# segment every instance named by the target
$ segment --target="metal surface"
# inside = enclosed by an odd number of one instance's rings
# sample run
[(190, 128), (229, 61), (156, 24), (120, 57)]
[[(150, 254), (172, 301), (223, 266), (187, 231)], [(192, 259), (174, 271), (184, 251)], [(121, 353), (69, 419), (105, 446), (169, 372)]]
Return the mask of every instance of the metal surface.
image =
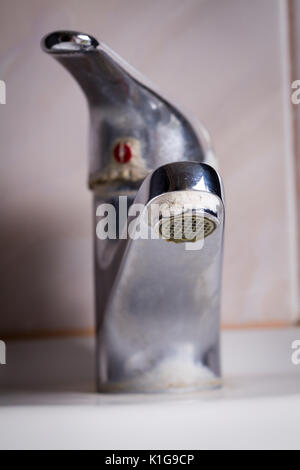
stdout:
[[(132, 209), (133, 202), (143, 205), (148, 215), (141, 222), (149, 238), (123, 239), (123, 235), (102, 240), (95, 237), (96, 304), (98, 346), (97, 350), (99, 391), (159, 391), (177, 389), (214, 387), (220, 384), (219, 317), (224, 218), (223, 191), (220, 179), (214, 168), (204, 163), (211, 158), (211, 148), (203, 132), (199, 132), (176, 108), (139, 80), (135, 72), (105, 46), (86, 34), (74, 32), (57, 32), (44, 37), (42, 47), (67, 68), (80, 84), (88, 100), (91, 119), (89, 182), (94, 192), (94, 214), (102, 203), (111, 204), (115, 209), (117, 216), (117, 232), (121, 234), (119, 218), (122, 204)], [(198, 231), (192, 243), (167, 243), (158, 231), (166, 221), (178, 231), (183, 221), (193, 220)], [(152, 213), (156, 204), (172, 209), (172, 215)], [(124, 222), (130, 227), (134, 221), (133, 213)], [(183, 234), (181, 242), (185, 241), (187, 234)], [(95, 216), (95, 234), (97, 220)]]

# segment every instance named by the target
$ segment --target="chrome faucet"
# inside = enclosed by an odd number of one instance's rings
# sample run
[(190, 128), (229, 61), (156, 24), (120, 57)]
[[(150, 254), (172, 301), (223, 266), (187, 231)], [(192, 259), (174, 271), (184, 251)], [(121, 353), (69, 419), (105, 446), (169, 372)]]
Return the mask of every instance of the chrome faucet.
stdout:
[[(71, 31), (59, 31), (46, 36), (42, 41), (43, 50), (52, 55), (74, 76), (87, 97), (91, 120), (89, 183), (94, 195), (95, 239), (94, 243), (97, 333), (97, 369), (99, 391), (118, 392), (122, 391), (147, 392), (174, 390), (206, 389), (219, 386), (221, 382), (219, 337), (220, 333), (220, 301), (224, 222), (224, 199), (221, 179), (213, 166), (213, 152), (205, 130), (186, 118), (181, 112), (146, 84), (144, 79), (106, 46), (87, 34)], [(113, 233), (118, 236), (99, 236), (97, 221), (109, 212), (109, 207), (116, 216)], [(135, 218), (134, 207), (142, 207), (139, 218)]]

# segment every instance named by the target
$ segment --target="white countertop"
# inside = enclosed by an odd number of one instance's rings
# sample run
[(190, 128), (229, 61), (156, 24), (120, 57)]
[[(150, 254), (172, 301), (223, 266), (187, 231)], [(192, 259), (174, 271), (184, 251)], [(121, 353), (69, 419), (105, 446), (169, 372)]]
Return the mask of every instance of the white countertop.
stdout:
[(300, 338), (300, 328), (280, 330), (225, 331), (222, 336), (223, 354), (224, 386), (222, 390), (204, 393), (131, 395), (101, 395), (94, 393), (94, 341), (88, 338), (66, 339), (9, 343), (7, 347), (7, 366), (0, 366), (0, 449), (241, 449), (278, 449), (300, 449), (300, 366), (294, 366), (291, 361), (291, 343)]

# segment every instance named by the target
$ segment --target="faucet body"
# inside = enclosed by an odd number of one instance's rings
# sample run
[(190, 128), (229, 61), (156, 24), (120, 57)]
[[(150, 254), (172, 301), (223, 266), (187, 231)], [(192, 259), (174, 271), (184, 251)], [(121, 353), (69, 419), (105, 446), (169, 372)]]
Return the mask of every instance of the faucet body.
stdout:
[[(69, 31), (51, 33), (42, 40), (43, 49), (54, 56), (76, 79), (86, 95), (90, 111), (90, 147), (89, 186), (93, 190), (94, 212), (94, 234), (98, 387), (100, 391), (140, 391), (144, 392), (217, 387), (220, 383), (220, 378), (219, 323), (224, 222), (224, 199), (221, 179), (210, 164), (212, 151), (203, 129), (197, 132), (196, 128), (179, 110), (142, 82), (134, 71), (109, 49), (86, 34)], [(114, 237), (98, 236), (98, 224), (110, 207), (115, 216)], [(186, 220), (196, 230), (190, 239), (186, 235)], [(132, 208), (142, 207), (138, 223)], [(153, 208), (162, 206), (170, 212), (154, 212)], [(143, 229), (147, 236), (138, 236), (137, 226)], [(129, 226), (133, 227), (132, 237), (128, 237)], [(176, 237), (177, 229), (182, 229), (180, 237)]]

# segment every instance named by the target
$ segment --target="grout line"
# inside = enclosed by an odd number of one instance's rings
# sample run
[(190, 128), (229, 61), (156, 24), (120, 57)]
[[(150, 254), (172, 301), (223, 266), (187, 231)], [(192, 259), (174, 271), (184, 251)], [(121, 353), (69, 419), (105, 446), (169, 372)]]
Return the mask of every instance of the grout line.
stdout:
[(300, 297), (299, 288), (300, 284), (299, 265), (299, 230), (298, 207), (297, 201), (300, 195), (299, 187), (300, 179), (297, 171), (298, 147), (296, 127), (296, 112), (291, 100), (291, 96), (293, 77), (295, 73), (295, 43), (293, 23), (294, 17), (294, 4), (293, 0), (279, 0), (280, 12), (280, 27), (283, 89), (282, 98), (284, 127), (285, 155), (287, 207), (289, 225), (288, 230), (289, 260), (291, 285), (290, 292), (290, 298), (292, 314), (292, 321), (297, 324), (300, 319)]
[[(60, 339), (78, 338), (91, 337), (95, 337), (96, 333), (95, 329), (91, 328), (86, 329), (64, 330), (41, 330), (26, 332), (9, 332), (0, 334), (0, 339), (4, 341), (24, 341), (37, 340)], [(284, 322), (270, 322), (266, 323), (258, 323), (236, 324), (223, 324), (221, 329), (225, 331), (230, 330), (271, 329), (285, 329), (293, 327), (292, 323)]]
[(255, 323), (233, 324), (224, 324), (220, 327), (222, 331), (234, 330), (232, 331), (239, 330), (251, 330), (264, 329), (262, 330), (271, 329), (285, 329), (292, 328), (295, 326), (289, 322), (263, 322), (261, 323)]
[(91, 337), (95, 336), (96, 332), (93, 328), (88, 328), (86, 329), (62, 330), (36, 330), (25, 332), (9, 332), (0, 334), (0, 339), (4, 341), (20, 341), (35, 340), (58, 339), (63, 339), (85, 337)]

